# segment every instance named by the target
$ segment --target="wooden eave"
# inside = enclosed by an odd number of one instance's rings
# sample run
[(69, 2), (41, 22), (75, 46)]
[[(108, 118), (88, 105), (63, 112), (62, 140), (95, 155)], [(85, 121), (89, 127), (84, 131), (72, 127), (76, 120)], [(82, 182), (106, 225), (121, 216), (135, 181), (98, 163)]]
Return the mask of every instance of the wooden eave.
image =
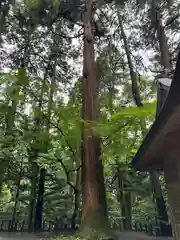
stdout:
[(173, 78), (171, 86), (167, 97), (164, 105), (143, 142), (138, 151), (134, 157), (131, 163), (134, 168), (141, 171), (162, 170), (164, 165), (164, 161), (176, 151), (179, 150), (180, 152), (180, 53), (179, 53)]

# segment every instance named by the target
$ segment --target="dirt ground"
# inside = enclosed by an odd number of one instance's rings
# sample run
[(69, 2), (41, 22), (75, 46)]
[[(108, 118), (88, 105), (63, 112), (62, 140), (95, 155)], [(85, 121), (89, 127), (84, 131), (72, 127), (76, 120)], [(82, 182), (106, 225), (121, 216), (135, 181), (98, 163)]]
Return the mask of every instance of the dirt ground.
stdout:
[[(49, 240), (53, 238), (43, 234), (40, 235), (40, 233), (38, 236), (34, 234), (22, 233), (24, 234), (12, 233), (0, 233), (0, 240)], [(146, 235), (142, 233), (128, 232), (120, 232), (119, 234), (118, 232), (119, 240), (172, 240), (172, 238), (160, 237), (151, 237)]]

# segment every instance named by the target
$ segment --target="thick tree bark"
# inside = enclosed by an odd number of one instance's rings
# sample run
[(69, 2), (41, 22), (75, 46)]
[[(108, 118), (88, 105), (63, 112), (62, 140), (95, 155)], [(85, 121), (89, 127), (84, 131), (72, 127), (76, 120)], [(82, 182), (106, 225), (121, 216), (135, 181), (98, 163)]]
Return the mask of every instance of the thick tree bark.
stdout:
[(82, 215), (80, 229), (81, 233), (86, 233), (86, 230), (90, 234), (97, 232), (107, 232), (109, 227), (108, 222), (107, 209), (106, 198), (106, 194), (104, 180), (103, 167), (101, 158), (101, 154), (100, 139), (94, 136), (90, 124), (98, 119), (98, 88), (94, 55), (94, 42), (93, 19), (93, 0), (86, 0), (86, 8), (84, 24), (84, 51), (83, 56), (84, 60), (83, 67), (83, 115), (85, 121), (83, 131), (83, 139), (82, 174), (82, 199), (83, 203), (82, 208)]

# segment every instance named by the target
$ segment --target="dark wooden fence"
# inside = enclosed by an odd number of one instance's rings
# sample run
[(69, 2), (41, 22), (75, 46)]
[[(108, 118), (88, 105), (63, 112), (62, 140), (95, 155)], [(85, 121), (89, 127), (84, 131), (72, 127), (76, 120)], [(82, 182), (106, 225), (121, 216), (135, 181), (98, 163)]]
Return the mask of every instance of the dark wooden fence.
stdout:
[[(16, 220), (12, 225), (12, 221), (7, 219), (0, 219), (0, 232), (24, 232), (28, 231), (28, 224), (26, 220)], [(132, 224), (132, 231), (141, 232), (143, 232), (150, 236), (161, 236), (161, 234), (160, 227), (158, 223), (148, 223), (143, 224), (142, 222), (138, 221), (137, 221)], [(67, 221), (65, 223), (57, 221), (58, 222), (52, 221), (43, 221), (42, 223), (42, 227), (41, 231), (48, 232), (58, 231), (61, 232), (74, 232), (72, 231), (76, 230), (71, 228), (71, 223)], [(121, 232), (121, 228), (120, 228), (117, 223), (115, 227), (114, 224), (112, 227), (117, 229)], [(78, 228), (79, 224), (77, 224), (76, 227), (76, 229)]]
[[(26, 220), (16, 220), (12, 225), (12, 221), (7, 219), (0, 219), (0, 231), (3, 232), (24, 232), (28, 231), (28, 224)], [(56, 231), (69, 232), (67, 231), (73, 230), (70, 223), (60, 224), (53, 221), (43, 221), (42, 223), (42, 227), (41, 231), (48, 232)], [(77, 229), (78, 227), (78, 223), (76, 227)]]
[[(132, 231), (133, 230), (137, 232), (143, 232), (149, 235), (150, 236), (162, 236), (160, 227), (160, 223), (156, 222), (152, 223), (145, 224), (147, 223), (143, 224), (142, 222), (138, 221), (134, 222), (134, 223), (132, 227)], [(170, 227), (170, 224), (168, 223), (164, 223), (167, 224), (168, 227)]]
[(137, 232), (142, 232), (146, 233), (150, 236), (156, 236), (157, 234), (158, 229), (159, 227), (151, 223), (149, 224), (143, 224), (139, 221), (138, 221), (134, 223), (132, 228), (134, 229), (131, 229)]

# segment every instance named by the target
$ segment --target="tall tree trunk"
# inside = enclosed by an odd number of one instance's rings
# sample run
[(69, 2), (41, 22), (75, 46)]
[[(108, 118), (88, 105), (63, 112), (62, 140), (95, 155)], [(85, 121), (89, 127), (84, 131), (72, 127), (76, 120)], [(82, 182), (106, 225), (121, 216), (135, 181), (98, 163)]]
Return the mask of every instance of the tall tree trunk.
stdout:
[(44, 195), (44, 189), (45, 181), (46, 169), (42, 168), (40, 169), (40, 173), (38, 185), (37, 201), (36, 206), (35, 217), (34, 230), (37, 231), (41, 230), (42, 225), (43, 211)]
[(122, 174), (120, 168), (120, 167), (117, 168), (117, 172), (118, 188), (119, 200), (121, 207), (121, 215), (123, 219), (122, 220), (123, 225), (122, 223), (123, 230), (130, 230), (132, 226), (132, 207), (131, 196), (131, 192), (128, 191), (127, 187), (128, 187), (124, 181), (123, 177), (122, 179)]
[(93, 135), (92, 129), (89, 125), (89, 121), (93, 122), (98, 119), (98, 89), (99, 87), (97, 82), (95, 62), (94, 55), (94, 43), (93, 10), (93, 0), (86, 0), (86, 9), (84, 21), (84, 47), (83, 60), (84, 58), (83, 67), (83, 114), (85, 122), (83, 129), (83, 139), (82, 174), (82, 199), (83, 203), (82, 208), (82, 215), (80, 229), (82, 233), (86, 234), (99, 233), (106, 233), (109, 228), (107, 212), (106, 193), (105, 189), (103, 167), (101, 158), (101, 154), (100, 139)]
[[(33, 231), (35, 226), (35, 224), (33, 224), (33, 220), (37, 219), (36, 218), (35, 215), (36, 199), (37, 191), (36, 193), (38, 180), (39, 171), (39, 167), (37, 163), (36, 162), (40, 149), (38, 149), (34, 148), (34, 145), (36, 145), (36, 138), (34, 138), (33, 145), (31, 148), (31, 150), (29, 152), (29, 160), (31, 164), (32, 168), (31, 184), (31, 188), (30, 201), (29, 208), (28, 225), (28, 229), (29, 231)], [(44, 84), (46, 80), (47, 74), (47, 69), (44, 75), (44, 78), (42, 82), (41, 90), (38, 105), (38, 109), (40, 112), (42, 111), (42, 107), (44, 90)], [(34, 119), (34, 123), (35, 127), (34, 130), (36, 134), (41, 130), (42, 124), (42, 118), (39, 114), (37, 117), (35, 113)]]
[[(159, 222), (160, 220), (160, 225), (161, 235), (164, 236), (171, 236), (172, 234), (171, 226), (168, 225), (168, 216), (167, 212), (166, 205), (162, 192), (161, 186), (159, 178), (159, 173), (155, 172), (156, 171), (151, 171), (150, 174), (150, 178), (151, 178), (153, 193), (154, 191), (155, 201), (156, 206)], [(142, 122), (141, 120), (141, 125), (142, 135), (145, 136), (147, 131), (146, 128), (145, 122)]]
[[(169, 51), (165, 30), (162, 22), (162, 18), (160, 13), (158, 9), (156, 7), (157, 2), (154, 0), (152, 2), (154, 8), (156, 8), (156, 18), (157, 30), (157, 34), (161, 56), (161, 63), (164, 69), (164, 77), (167, 77), (168, 72), (171, 71), (172, 66), (171, 65)], [(168, 225), (168, 215), (166, 209), (165, 202), (163, 197), (159, 179), (159, 175), (155, 173), (151, 173), (152, 177), (151, 179), (153, 183), (153, 186), (156, 198), (156, 202), (159, 215), (159, 217), (161, 228), (161, 234), (164, 236), (171, 236), (172, 234), (172, 230), (171, 226)], [(164, 89), (163, 90), (163, 96), (162, 100), (159, 105), (161, 104), (161, 106), (157, 106), (157, 117), (160, 112), (160, 111), (163, 106), (168, 92)]]
[(80, 204), (80, 197), (81, 191), (80, 187), (81, 181), (81, 170), (80, 168), (77, 172), (76, 177), (76, 181), (74, 195), (74, 209), (71, 221), (71, 228), (74, 229), (76, 228), (76, 222), (78, 215)]
[(151, 172), (151, 177), (152, 185), (155, 196), (156, 204), (159, 217), (160, 223), (161, 234), (164, 236), (171, 236), (172, 234), (172, 232), (170, 226), (168, 224), (168, 216), (167, 211), (163, 211), (167, 209), (166, 208), (165, 202), (163, 197), (160, 183), (159, 178), (159, 174), (155, 172)]
[[(159, 45), (159, 48), (161, 56), (161, 64), (163, 67), (164, 71), (162, 75), (162, 77), (168, 77), (168, 73), (171, 72), (172, 68), (171, 64), (170, 59), (169, 49), (166, 35), (165, 30), (162, 21), (161, 13), (160, 15), (159, 9), (156, 8), (156, 1), (153, 0), (152, 2), (152, 6), (156, 13), (156, 19), (157, 33), (157, 37)], [(157, 111), (157, 115), (159, 114), (163, 106), (167, 96), (168, 92), (167, 90), (163, 88), (158, 86), (158, 90), (157, 95), (158, 93)]]
[(125, 196), (126, 208), (126, 230), (131, 230), (132, 228), (132, 196), (131, 192), (126, 190)]
[(16, 219), (16, 212), (19, 199), (20, 187), (21, 180), (23, 172), (23, 160), (22, 158), (20, 166), (19, 177), (17, 182), (17, 186), (15, 187), (17, 187), (16, 191), (15, 202), (13, 210), (12, 218), (11, 223), (11, 230), (13, 230), (15, 221)]
[[(42, 227), (43, 213), (44, 198), (45, 184), (46, 169), (45, 168), (41, 168), (40, 171), (39, 181), (38, 185), (37, 202), (36, 207), (35, 218), (34, 227), (35, 231), (40, 231)], [(54, 86), (56, 75), (56, 60), (52, 69), (51, 84), (49, 96), (48, 107), (48, 111), (46, 121), (46, 128), (45, 130), (48, 134), (48, 138), (45, 140), (44, 145), (44, 149), (43, 149), (40, 151), (47, 152), (48, 152), (49, 140), (49, 133), (51, 117), (52, 108), (54, 91)]]
[(132, 86), (132, 92), (135, 103), (138, 107), (142, 106), (143, 104), (141, 100), (140, 94), (139, 92), (139, 88), (137, 82), (137, 76), (135, 71), (134, 70), (132, 61), (130, 51), (128, 44), (126, 35), (124, 30), (122, 21), (120, 15), (118, 15), (119, 22), (120, 26), (121, 33), (124, 44), (125, 51), (128, 62), (129, 69), (131, 78)]
[[(164, 236), (168, 236), (170, 235), (169, 230), (170, 232), (169, 227), (166, 222), (167, 222), (168, 218), (165, 202), (163, 196), (159, 179), (156, 178), (156, 173), (154, 173), (150, 172), (150, 176), (151, 178), (152, 184), (156, 184), (156, 186), (153, 186), (155, 196), (159, 219), (161, 222), (160, 226), (161, 228), (161, 234)], [(130, 71), (132, 86), (133, 95), (135, 103), (136, 103), (137, 107), (139, 107), (143, 106), (143, 104), (141, 100), (140, 94), (137, 82), (137, 76), (133, 69), (133, 66), (130, 53), (129, 47), (128, 45), (126, 36), (124, 31), (122, 22), (119, 15), (119, 20), (121, 31), (122, 36), (124, 43), (126, 54), (128, 61)], [(144, 138), (146, 134), (146, 129), (145, 122), (142, 122), (141, 120), (142, 127), (142, 131)]]
[(157, 4), (155, 0), (152, 0), (152, 8), (155, 10), (156, 14), (156, 20), (157, 32), (157, 36), (159, 44), (159, 47), (161, 55), (161, 63), (164, 68), (164, 70), (171, 70), (171, 65), (169, 51), (167, 40), (167, 39), (161, 16), (160, 11), (156, 6)]
[(117, 172), (117, 188), (118, 200), (120, 203), (121, 209), (122, 225), (121, 223), (122, 229), (121, 229), (122, 231), (125, 230), (126, 226), (125, 226), (126, 224), (125, 223), (126, 213), (124, 203), (124, 196), (123, 189), (124, 191), (123, 186), (123, 181), (120, 170), (119, 166), (118, 165)]
[(7, 1), (7, 3), (4, 3), (4, 4), (0, 2), (0, 46), (2, 42), (2, 38), (1, 38), (4, 31), (6, 27), (5, 28), (6, 24), (6, 17), (8, 16), (9, 10), (11, 6), (9, 5), (11, 5), (11, 1)]
[(33, 156), (31, 156), (30, 157), (31, 167), (32, 171), (31, 180), (31, 189), (29, 205), (28, 223), (28, 230), (29, 232), (33, 231), (34, 228), (33, 227), (34, 212), (35, 208), (36, 200), (36, 196), (37, 180), (39, 170), (38, 166), (36, 162), (32, 162), (38, 157), (31, 153), (29, 154)]

